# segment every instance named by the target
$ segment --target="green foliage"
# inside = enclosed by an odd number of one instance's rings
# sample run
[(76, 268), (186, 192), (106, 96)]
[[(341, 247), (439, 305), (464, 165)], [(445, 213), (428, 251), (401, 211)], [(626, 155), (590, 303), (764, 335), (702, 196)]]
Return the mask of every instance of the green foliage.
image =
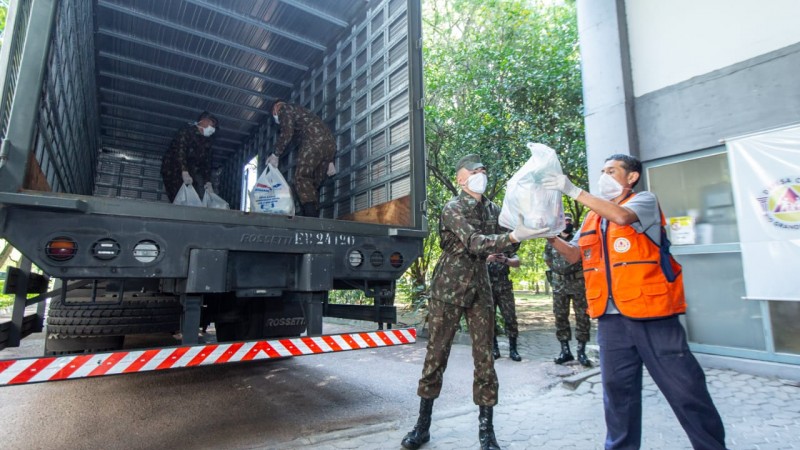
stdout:
[(371, 299), (367, 299), (363, 291), (357, 290), (336, 290), (332, 291), (329, 291), (329, 303), (334, 304), (345, 304), (356, 305), (371, 304), (373, 303)]
[[(425, 302), (424, 290), (440, 251), (438, 244), (438, 218), (445, 203), (460, 191), (455, 183), (454, 164), (462, 156), (469, 153), (479, 153), (488, 169), (489, 183), (485, 196), (501, 204), (507, 180), (530, 157), (525, 142), (540, 142), (555, 148), (565, 172), (576, 185), (585, 186), (587, 180), (576, 13), (574, 1), (556, 5), (526, 0), (425, 0), (423, 7), (425, 102), (425, 137), (428, 156), (428, 229), (432, 231), (425, 243), (423, 256), (410, 267), (406, 280), (415, 288), (408, 288), (413, 303)], [(514, 282), (525, 280), (532, 282), (543, 280), (544, 266), (542, 259), (543, 241), (524, 242), (520, 254), (524, 267), (512, 272)], [(568, 199), (564, 208), (575, 217), (582, 217), (582, 206)]]
[(0, 45), (2, 44), (3, 38), (3, 33), (5, 29), (7, 18), (7, 7), (3, 6), (0, 6)]

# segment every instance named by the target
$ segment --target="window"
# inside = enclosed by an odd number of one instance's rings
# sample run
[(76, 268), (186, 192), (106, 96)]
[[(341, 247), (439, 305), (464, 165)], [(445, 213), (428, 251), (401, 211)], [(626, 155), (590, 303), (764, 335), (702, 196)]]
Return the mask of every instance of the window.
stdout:
[[(672, 225), (669, 229), (671, 239), (675, 245), (696, 244), (714, 244), (739, 242), (727, 154), (719, 153), (711, 155), (647, 168), (648, 189), (658, 196), (664, 214)], [(677, 232), (682, 232), (683, 236), (677, 236)]]

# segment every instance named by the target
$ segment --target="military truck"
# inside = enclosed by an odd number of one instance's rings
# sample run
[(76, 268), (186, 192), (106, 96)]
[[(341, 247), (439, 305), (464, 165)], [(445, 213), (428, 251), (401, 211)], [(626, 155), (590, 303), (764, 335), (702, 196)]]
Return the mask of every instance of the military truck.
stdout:
[[(117, 350), (132, 336), (155, 333), (175, 333), (184, 345), (197, 343), (200, 328), (213, 323), (219, 342), (321, 334), (324, 316), (364, 320), (382, 325), (396, 322), (394, 303), (396, 281), (421, 253), (425, 230), (425, 160), (423, 134), (420, 1), (416, 0), (11, 0), (0, 58), (0, 133), (0, 235), (24, 255), (20, 269), (10, 269), (5, 291), (17, 294), (11, 319), (1, 329), (0, 346), (16, 346), (27, 333), (46, 330), (45, 355)], [(320, 217), (285, 216), (248, 212), (246, 207), (247, 167), (255, 159), (260, 174), (278, 133), (268, 106), (278, 97), (314, 110), (328, 125), (338, 142), (335, 162), (338, 172), (320, 187)], [(161, 159), (177, 129), (207, 110), (219, 119), (213, 150), (213, 186), (232, 207), (228, 210), (172, 205), (165, 196), (160, 173)], [(373, 302), (363, 305), (330, 303), (330, 291), (361, 291)], [(281, 169), (291, 184), (295, 158), (293, 154)]]

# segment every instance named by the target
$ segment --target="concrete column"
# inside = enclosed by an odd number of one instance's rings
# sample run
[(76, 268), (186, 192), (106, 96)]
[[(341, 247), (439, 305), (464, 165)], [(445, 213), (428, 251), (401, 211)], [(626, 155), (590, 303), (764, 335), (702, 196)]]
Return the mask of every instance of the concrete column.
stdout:
[(577, 0), (579, 40), (582, 67), (583, 95), (590, 191), (595, 191), (598, 178), (606, 157), (612, 154), (621, 153), (639, 157), (638, 141), (633, 107), (634, 101), (631, 74), (624, 0)]

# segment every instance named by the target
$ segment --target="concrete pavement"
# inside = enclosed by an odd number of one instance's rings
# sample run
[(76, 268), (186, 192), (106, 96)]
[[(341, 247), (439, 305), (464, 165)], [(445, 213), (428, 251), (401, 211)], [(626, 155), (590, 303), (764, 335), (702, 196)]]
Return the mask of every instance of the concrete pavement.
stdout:
[[(602, 449), (605, 432), (599, 369), (583, 369), (579, 365), (555, 366), (549, 373), (554, 378), (550, 387), (536, 392), (519, 392), (503, 384), (503, 366), (514, 363), (509, 360), (501, 338), (502, 357), (497, 364), (501, 387), (500, 403), (495, 409), (494, 425), (498, 441), (504, 449)], [(725, 423), (728, 447), (732, 449), (800, 449), (800, 384), (794, 381), (759, 377), (728, 370), (708, 369), (706, 374), (710, 392)], [(281, 444), (279, 448), (330, 449), (399, 449), (403, 435), (413, 427), (415, 420), (402, 419), (379, 424), (306, 437), (292, 442)], [(650, 378), (646, 375), (643, 396), (643, 449), (685, 449), (691, 446), (667, 403)], [(466, 398), (465, 406), (446, 410), (434, 408), (431, 442), (422, 449), (455, 449), (478, 448), (477, 431), (477, 408)], [(536, 329), (522, 332), (520, 338), (523, 357), (550, 362), (558, 347), (551, 333)], [(421, 339), (417, 345), (426, 345)]]

